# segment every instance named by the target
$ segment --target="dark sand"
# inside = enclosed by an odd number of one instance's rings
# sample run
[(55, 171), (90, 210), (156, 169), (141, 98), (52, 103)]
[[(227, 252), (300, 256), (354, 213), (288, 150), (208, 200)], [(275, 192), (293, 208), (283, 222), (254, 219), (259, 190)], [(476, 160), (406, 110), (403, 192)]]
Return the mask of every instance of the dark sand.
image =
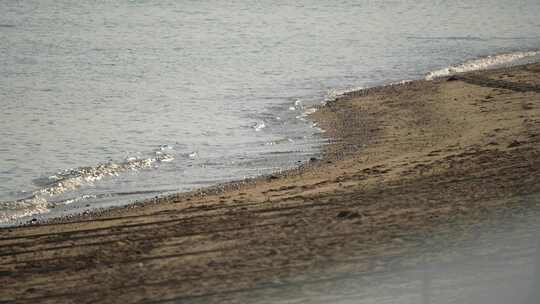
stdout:
[(500, 226), (510, 219), (537, 212), (540, 205), (540, 63), (526, 66), (465, 74), (456, 77), (378, 88), (352, 93), (322, 108), (312, 116), (335, 142), (326, 148), (324, 158), (282, 175), (260, 178), (246, 184), (236, 184), (179, 195), (158, 201), (52, 223), (0, 230), (0, 302), (41, 303), (239, 303), (254, 302), (254, 292), (261, 299), (268, 299), (292, 286), (299, 289), (330, 284), (343, 276), (360, 278), (405, 267), (420, 253), (472, 239), (477, 225)]

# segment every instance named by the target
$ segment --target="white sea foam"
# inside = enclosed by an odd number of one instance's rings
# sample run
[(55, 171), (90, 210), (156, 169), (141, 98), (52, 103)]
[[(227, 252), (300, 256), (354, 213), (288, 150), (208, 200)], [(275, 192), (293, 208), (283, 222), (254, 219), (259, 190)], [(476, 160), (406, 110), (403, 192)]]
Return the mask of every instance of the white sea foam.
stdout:
[(461, 64), (457, 65), (450, 66), (445, 68), (430, 72), (425, 76), (425, 80), (432, 80), (436, 78), (441, 77), (472, 71), (486, 69), (497, 66), (511, 63), (518, 60), (539, 55), (540, 53), (540, 49), (535, 51), (521, 52), (508, 53), (490, 56), (485, 57), (467, 61)]
[(365, 89), (367, 88), (359, 86), (357, 87), (351, 87), (339, 89), (332, 89), (328, 90), (325, 98), (324, 99), (323, 104), (328, 103), (326, 102), (334, 101), (339, 98), (343, 96), (352, 92), (360, 91)]
[(289, 143), (294, 143), (294, 140), (290, 138), (283, 138), (281, 139), (276, 140), (268, 142), (267, 142), (263, 145), (269, 146), (282, 144)]
[(265, 128), (266, 128), (266, 125), (264, 121), (259, 121), (261, 122), (257, 122), (253, 127), (255, 130), (256, 131), (260, 131)]
[(396, 86), (405, 85), (410, 83), (414, 81), (407, 79), (406, 79), (404, 80), (403, 80), (395, 82), (390, 83), (390, 86)]
[[(102, 164), (92, 167), (83, 167), (72, 169), (63, 170), (56, 173), (45, 178), (38, 179), (35, 183), (41, 187), (26, 198), (14, 201), (0, 202), (0, 223), (31, 215), (47, 213), (53, 205), (49, 200), (52, 197), (84, 186), (89, 185), (106, 177), (117, 176), (121, 173), (127, 171), (136, 171), (156, 166), (162, 162), (170, 162), (175, 158), (164, 151), (173, 149), (169, 146), (161, 146), (159, 149), (153, 152), (151, 157), (145, 158), (128, 157), (125, 161), (117, 163), (111, 162)], [(63, 201), (66, 204), (72, 203), (81, 199), (76, 198)], [(84, 195), (80, 198), (88, 198), (88, 195)]]
[(297, 109), (303, 109), (302, 99), (301, 101), (301, 99), (297, 99), (296, 101), (295, 99), (294, 108)]
[(50, 207), (49, 204), (45, 198), (38, 196), (33, 196), (26, 199), (20, 200), (13, 202), (0, 202), (0, 224), (19, 218), (36, 214), (46, 213), (50, 211)]

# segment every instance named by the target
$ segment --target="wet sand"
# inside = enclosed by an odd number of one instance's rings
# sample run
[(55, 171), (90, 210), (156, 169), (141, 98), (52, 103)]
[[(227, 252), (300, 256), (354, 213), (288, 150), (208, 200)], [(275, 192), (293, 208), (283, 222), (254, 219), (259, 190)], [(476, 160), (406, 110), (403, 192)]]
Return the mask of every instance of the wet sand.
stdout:
[(323, 107), (311, 116), (334, 142), (325, 148), (323, 159), (314, 159), (300, 169), (261, 178), (245, 183), (235, 183), (166, 198), (130, 207), (37, 225), (0, 230), (0, 302), (79, 303), (221, 303), (272, 302), (271, 297), (289, 288), (306, 289), (335, 282), (344, 277), (368, 278), (417, 263), (419, 254), (474, 239), (478, 224), (501, 227), (509, 221), (536, 214), (540, 208), (540, 63), (517, 67), (464, 74), (460, 76), (377, 88), (351, 93)]

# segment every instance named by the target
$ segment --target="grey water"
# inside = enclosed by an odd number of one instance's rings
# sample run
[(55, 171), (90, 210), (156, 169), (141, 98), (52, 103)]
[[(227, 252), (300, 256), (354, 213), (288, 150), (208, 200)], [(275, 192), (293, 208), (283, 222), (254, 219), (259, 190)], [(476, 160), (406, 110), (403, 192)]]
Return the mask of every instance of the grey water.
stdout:
[(435, 1), (431, 0), (377, 1), (142, 1), (95, 1), (0, 1), (0, 222), (7, 225), (36, 214), (57, 216), (76, 211), (120, 205), (143, 199), (268, 173), (292, 167), (317, 154), (324, 141), (320, 129), (305, 117), (305, 111), (344, 90), (424, 77), (427, 73), (472, 60), (474, 66), (484, 67), (482, 59), (489, 55), (508, 54), (502, 61), (537, 56), (540, 46), (540, 2), (536, 0)]

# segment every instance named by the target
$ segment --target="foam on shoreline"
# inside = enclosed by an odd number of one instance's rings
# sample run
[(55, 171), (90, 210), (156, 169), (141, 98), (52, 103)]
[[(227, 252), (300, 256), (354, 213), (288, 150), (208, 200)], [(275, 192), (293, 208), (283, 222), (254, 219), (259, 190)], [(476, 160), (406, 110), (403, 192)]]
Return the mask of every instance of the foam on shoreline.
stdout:
[(460, 73), (482, 70), (505, 65), (523, 59), (540, 55), (540, 50), (536, 50), (532, 51), (528, 51), (522, 52), (522, 51), (510, 53), (505, 53), (496, 55), (492, 55), (476, 59), (465, 61), (464, 63), (447, 67), (427, 73), (425, 77), (426, 80), (431, 80)]
[[(149, 168), (163, 162), (169, 162), (175, 159), (167, 150), (171, 149), (171, 146), (164, 145), (152, 153), (153, 155), (147, 158), (139, 158), (131, 157), (122, 162), (117, 163), (113, 162), (106, 163), (95, 166), (74, 168), (60, 171), (50, 176), (37, 179), (33, 182), (40, 188), (31, 193), (28, 197), (13, 201), (0, 202), (0, 224), (15, 220), (27, 216), (48, 213), (57, 204), (50, 202), (51, 198), (66, 192), (80, 188), (86, 185), (90, 185), (106, 177), (117, 176), (122, 173), (128, 171), (136, 171)], [(68, 200), (61, 202), (64, 204), (68, 204), (78, 200), (88, 198), (87, 194), (77, 198)]]

